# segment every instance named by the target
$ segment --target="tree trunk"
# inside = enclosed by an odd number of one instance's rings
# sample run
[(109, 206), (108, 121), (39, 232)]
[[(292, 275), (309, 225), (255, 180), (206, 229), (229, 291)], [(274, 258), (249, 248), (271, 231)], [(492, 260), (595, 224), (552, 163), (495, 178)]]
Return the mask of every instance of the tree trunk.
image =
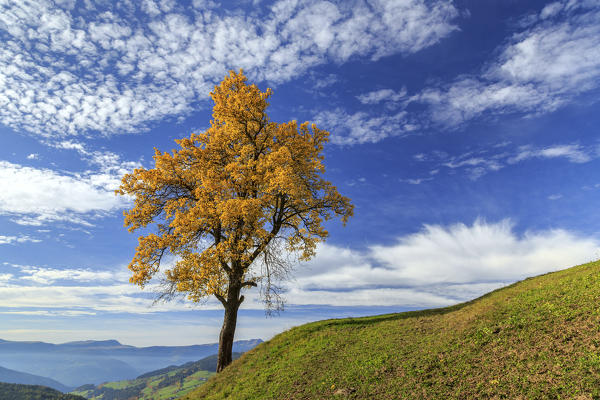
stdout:
[(244, 298), (243, 296), (239, 298), (240, 289), (230, 287), (226, 304), (224, 304), (225, 309), (223, 325), (220, 333), (218, 355), (216, 373), (220, 372), (232, 362), (232, 350), (237, 320), (237, 315), (239, 307)]

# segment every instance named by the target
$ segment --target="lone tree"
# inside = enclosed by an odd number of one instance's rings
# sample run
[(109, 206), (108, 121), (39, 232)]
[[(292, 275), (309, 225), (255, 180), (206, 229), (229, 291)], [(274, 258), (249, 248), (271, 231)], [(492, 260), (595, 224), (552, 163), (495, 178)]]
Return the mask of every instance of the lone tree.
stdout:
[[(285, 254), (296, 254), (300, 260), (308, 260), (314, 255), (316, 244), (329, 236), (321, 222), (338, 215), (345, 224), (354, 211), (349, 199), (339, 194), (336, 188), (321, 177), (324, 172), (322, 149), (330, 133), (306, 122), (298, 126), (297, 122), (278, 123), (270, 121), (266, 111), (272, 90), (261, 91), (254, 85), (249, 85), (241, 70), (238, 74), (233, 71), (210, 93), (214, 103), (213, 118), (207, 131), (176, 141), (180, 148), (169, 153), (155, 149), (155, 167), (151, 169), (140, 168), (124, 176), (117, 194), (133, 196), (135, 207), (125, 212), (125, 224), (130, 232), (155, 224), (158, 232), (141, 236), (129, 268), (132, 272), (131, 282), (144, 287), (160, 270), (164, 270), (163, 295), (168, 298), (181, 293), (196, 302), (214, 294), (226, 310), (219, 340), (217, 373), (232, 362), (232, 350), (238, 310), (244, 300), (243, 291), (260, 284), (267, 309), (281, 305), (276, 278), (286, 276)], [(161, 268), (161, 261), (169, 253), (175, 262)]]

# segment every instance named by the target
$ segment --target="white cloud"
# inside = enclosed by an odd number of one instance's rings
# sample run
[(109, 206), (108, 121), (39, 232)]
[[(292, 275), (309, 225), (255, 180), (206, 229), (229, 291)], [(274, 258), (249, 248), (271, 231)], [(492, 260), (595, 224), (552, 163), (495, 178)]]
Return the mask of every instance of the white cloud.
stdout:
[(592, 160), (592, 156), (588, 150), (577, 144), (573, 144), (569, 145), (558, 145), (539, 149), (535, 149), (530, 146), (525, 146), (520, 148), (518, 154), (508, 160), (509, 163), (514, 163), (533, 158), (556, 158), (563, 157), (574, 163), (585, 163)]
[(70, 317), (75, 316), (92, 315), (96, 315), (96, 312), (86, 311), (64, 310), (53, 311), (45, 310), (23, 310), (19, 311), (0, 311), (0, 314), (7, 315), (11, 315), (44, 316), (52, 317), (61, 316), (66, 316)]
[(357, 96), (357, 99), (363, 104), (376, 104), (382, 102), (387, 102), (396, 103), (406, 98), (407, 92), (406, 88), (402, 88), (401, 90), (397, 91), (390, 89), (382, 89), (375, 91), (370, 92)]
[(117, 278), (116, 274), (110, 271), (95, 271), (87, 269), (61, 269), (24, 265), (9, 264), (13, 267), (18, 269), (21, 275), (17, 278), (20, 280), (25, 280), (44, 285), (50, 285), (58, 281), (67, 281), (84, 283), (113, 280)]
[(43, 0), (35, 2), (14, 2), (3, 5), (0, 15), (0, 32), (3, 37), (0, 54), (0, 122), (16, 129), (23, 129), (47, 137), (62, 137), (87, 133), (110, 134), (143, 130), (149, 122), (184, 115), (194, 108), (222, 78), (228, 69), (244, 68), (252, 79), (281, 82), (296, 78), (312, 67), (332, 60), (339, 63), (358, 57), (374, 59), (397, 53), (413, 53), (438, 42), (457, 28), (453, 23), (459, 12), (449, 1), (406, 0), (401, 2), (389, 0), (340, 2), (336, 3), (314, 0), (300, 2), (284, 0), (276, 2), (267, 11), (246, 15), (208, 10), (206, 2), (195, 2), (198, 8), (187, 9), (174, 2), (125, 2), (97, 4), (78, 10), (82, 17), (75, 17), (67, 6), (63, 9)]
[(459, 224), (448, 226), (426, 225), (421, 232), (400, 237), (394, 245), (373, 246), (365, 253), (328, 245), (320, 245), (316, 258), (298, 269), (296, 280), (289, 285), (291, 289), (286, 296), (291, 304), (315, 304), (341, 306), (371, 305), (438, 306), (468, 300), (517, 280), (591, 261), (596, 256), (600, 243), (594, 239), (581, 237), (568, 231), (558, 229), (520, 234), (514, 233), (514, 225), (509, 219), (492, 224), (479, 220), (470, 226)]
[(41, 242), (41, 240), (34, 238), (31, 237), (27, 235), (14, 236), (10, 236), (0, 235), (0, 244), (7, 244), (20, 243), (31, 242), (36, 243)]
[(385, 89), (369, 92), (356, 97), (364, 105), (373, 105), (383, 102), (389, 110), (401, 109), (391, 113), (374, 113), (366, 111), (359, 111), (351, 114), (341, 108), (328, 111), (319, 111), (314, 118), (316, 122), (326, 127), (332, 134), (332, 142), (339, 145), (351, 145), (369, 143), (376, 143), (388, 137), (404, 137), (420, 128), (420, 124), (413, 118), (404, 109), (410, 100), (406, 96), (407, 92), (404, 87), (400, 90)]
[[(197, 310), (199, 306), (189, 302), (176, 301), (155, 303), (156, 298), (161, 289), (160, 285), (155, 283), (147, 284), (144, 289), (129, 282), (130, 272), (124, 265), (117, 269), (61, 268), (32, 265), (23, 265), (4, 262), (0, 267), (0, 312), (21, 313), (38, 313), (49, 316), (73, 316), (100, 313), (121, 313), (144, 314), (159, 312)], [(223, 308), (216, 299), (211, 298), (200, 305), (203, 310), (219, 310)], [(259, 308), (263, 306), (257, 303)]]
[(460, 77), (450, 84), (440, 88), (429, 88), (412, 98), (431, 105), (430, 119), (451, 126), (459, 125), (486, 112), (494, 114), (515, 113), (534, 115), (555, 110), (580, 94), (598, 89), (600, 80), (600, 28), (600, 11), (597, 2), (579, 3), (556, 2), (546, 6), (538, 17), (533, 18), (534, 23), (521, 32), (513, 35), (498, 52), (499, 56), (478, 75)]
[(590, 261), (595, 257), (599, 243), (591, 238), (583, 238), (561, 229), (538, 232), (527, 232), (520, 236), (513, 232), (513, 223), (509, 220), (504, 220), (498, 223), (487, 223), (478, 219), (472, 226), (458, 224), (447, 227), (426, 225), (422, 232), (401, 238), (396, 246), (376, 246), (372, 248), (374, 257), (388, 267), (397, 269), (399, 273), (398, 278), (409, 284), (456, 283), (465, 283), (499, 281), (512, 281)]
[(128, 204), (128, 198), (115, 196), (114, 191), (120, 184), (122, 176), (142, 166), (140, 162), (122, 160), (118, 154), (108, 151), (89, 150), (81, 143), (70, 140), (46, 143), (55, 148), (75, 151), (93, 168), (79, 173), (67, 173), (44, 168), (34, 168), (0, 160), (0, 184), (5, 188), (0, 195), (0, 215), (9, 215), (17, 224), (37, 226), (54, 221), (58, 221), (91, 226), (90, 220), (122, 208)]
[(333, 143), (341, 145), (349, 145), (369, 143), (376, 143), (388, 137), (400, 137), (405, 136), (417, 129), (417, 125), (409, 121), (407, 112), (401, 111), (395, 114), (386, 114), (378, 116), (374, 116), (362, 111), (357, 112), (351, 115), (339, 108), (332, 111), (319, 112), (315, 117), (315, 121), (321, 126), (325, 126), (332, 133), (331, 140)]
[[(581, 237), (563, 229), (555, 229), (517, 234), (510, 220), (493, 223), (478, 220), (473, 225), (457, 224), (449, 226), (427, 225), (419, 232), (402, 236), (392, 245), (373, 245), (364, 252), (325, 244), (320, 245), (314, 259), (297, 267), (294, 278), (285, 284), (287, 301), (293, 305), (438, 307), (471, 299), (517, 280), (587, 262), (596, 257), (600, 244), (596, 239)], [(155, 312), (197, 309), (193, 304), (175, 302), (153, 305), (152, 296), (147, 295), (159, 287), (150, 284), (144, 292), (134, 285), (127, 283), (128, 270), (107, 271), (72, 268), (63, 269), (33, 266), (11, 265), (17, 272), (0, 274), (0, 303), (6, 311), (31, 311), (48, 310), (53, 313), (78, 312), (121, 312), (143, 314)], [(243, 309), (261, 309), (263, 305), (258, 297), (258, 289), (247, 291)], [(200, 308), (220, 310), (221, 306), (216, 300), (211, 299)]]
[(82, 313), (109, 312), (147, 313), (189, 309), (190, 305), (183, 306), (177, 302), (153, 305), (153, 299), (152, 290), (158, 289), (153, 285), (148, 285), (146, 291), (141, 291), (138, 286), (128, 283), (129, 274), (126, 268), (119, 270), (95, 270), (80, 268), (57, 268), (12, 264), (4, 263), (5, 268), (11, 268), (16, 272), (7, 274), (0, 274), (0, 303), (5, 311), (31, 312), (50, 313), (46, 315), (77, 315)]
[(81, 175), (77, 174), (69, 175), (48, 169), (34, 168), (11, 163), (7, 161), (0, 161), (0, 185), (4, 188), (0, 193), (0, 215), (10, 215), (16, 223), (27, 225), (39, 225), (53, 221), (64, 221), (81, 224), (89, 225), (88, 218), (121, 208), (127, 204), (126, 199), (115, 196), (112, 190), (116, 179), (113, 175), (105, 173)]
[[(384, 104), (386, 108), (404, 110), (394, 116), (387, 113), (362, 111), (352, 114), (339, 109), (320, 113), (316, 116), (334, 127), (334, 142), (341, 144), (359, 144), (379, 141), (391, 136), (402, 136), (410, 131), (429, 127), (433, 124), (441, 124), (447, 127), (457, 127), (474, 118), (509, 113), (520, 113), (530, 116), (553, 111), (580, 95), (600, 89), (600, 43), (597, 39), (600, 35), (600, 8), (596, 1), (585, 2), (557, 2), (549, 4), (538, 14), (530, 16), (520, 32), (513, 35), (495, 52), (498, 56), (486, 64), (478, 74), (465, 74), (446, 84), (426, 88), (417, 94), (409, 95), (406, 90), (381, 89), (358, 95), (357, 99), (364, 105)], [(496, 169), (500, 165), (493, 163), (471, 168), (470, 175), (472, 179), (477, 179), (488, 171)], [(419, 111), (413, 115), (406, 113), (407, 106), (414, 102), (423, 103), (428, 106), (425, 111)], [(356, 124), (367, 124), (366, 128)]]
[(554, 16), (558, 14), (563, 8), (563, 4), (562, 3), (557, 1), (549, 4), (544, 7), (540, 13), (540, 18), (543, 19), (549, 18)]
[(404, 182), (413, 185), (418, 185), (424, 182), (425, 182), (429, 181), (433, 179), (432, 177), (428, 177), (426, 178), (418, 178), (414, 179), (412, 178), (406, 179), (402, 179), (399, 181)]
[(584, 146), (580, 144), (559, 144), (542, 147), (529, 145), (511, 148), (510, 144), (502, 143), (501, 146), (494, 146), (476, 151), (472, 151), (456, 156), (450, 155), (444, 152), (434, 151), (428, 154), (418, 154), (413, 157), (418, 161), (433, 163), (434, 168), (429, 174), (434, 175), (439, 173), (439, 168), (447, 168), (458, 171), (464, 171), (472, 180), (476, 180), (490, 172), (497, 171), (508, 166), (513, 165), (535, 159), (563, 159), (572, 163), (587, 163), (597, 158), (599, 154), (596, 146)]
[(321, 305), (325, 305), (351, 307), (368, 306), (393, 306), (420, 307), (424, 306), (429, 307), (439, 307), (446, 306), (453, 303), (454, 299), (444, 296), (444, 294), (437, 294), (415, 289), (397, 288), (359, 289), (353, 290), (349, 292), (344, 292), (328, 290), (312, 290), (308, 291), (294, 288), (285, 294), (292, 304)]
[(311, 73), (311, 82), (312, 80), (311, 88), (317, 90), (326, 88), (331, 86), (339, 82), (338, 76), (334, 74), (330, 74), (321, 77)]
[(442, 165), (453, 169), (467, 166), (471, 167), (475, 166), (486, 165), (489, 169), (496, 170), (500, 169), (501, 167), (496, 160), (488, 160), (481, 157), (473, 157), (469, 158), (449, 161)]
[(32, 153), (27, 156), (28, 161), (29, 160), (34, 160), (39, 159), (39, 154), (35, 153)]
[(153, 299), (139, 297), (140, 289), (131, 284), (107, 285), (101, 286), (64, 286), (60, 285), (44, 286), (34, 285), (30, 286), (20, 285), (13, 285), (0, 287), (0, 302), (5, 308), (20, 309), (52, 309), (78, 311), (76, 310), (89, 311), (139, 313), (146, 313), (186, 309), (181, 304), (173, 303), (159, 304), (153, 307)]
[(102, 187), (107, 190), (112, 191), (116, 189), (120, 184), (122, 176), (127, 173), (131, 173), (134, 169), (142, 167), (140, 161), (132, 161), (122, 160), (118, 154), (108, 151), (88, 150), (83, 144), (69, 140), (53, 143), (51, 146), (61, 149), (75, 150), (83, 159), (97, 169), (88, 172), (87, 170), (86, 175), (91, 183), (96, 186)]

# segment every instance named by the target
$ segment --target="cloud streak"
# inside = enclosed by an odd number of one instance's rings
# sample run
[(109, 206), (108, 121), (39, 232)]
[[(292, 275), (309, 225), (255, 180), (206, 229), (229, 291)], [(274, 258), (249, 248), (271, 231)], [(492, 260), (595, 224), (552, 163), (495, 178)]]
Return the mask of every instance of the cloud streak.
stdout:
[(0, 245), (3, 244), (9, 244), (24, 243), (28, 242), (35, 243), (41, 242), (41, 240), (31, 237), (27, 235), (11, 236), (0, 235)]
[(397, 103), (406, 98), (407, 94), (406, 88), (402, 88), (401, 90), (397, 91), (390, 89), (382, 89), (375, 91), (370, 92), (357, 96), (357, 99), (363, 104), (377, 104), (382, 102), (391, 103)]
[(94, 271), (87, 269), (62, 269), (23, 265), (9, 264), (14, 268), (18, 269), (20, 274), (18, 280), (24, 280), (43, 285), (51, 285), (58, 281), (66, 281), (84, 283), (97, 283), (97, 282), (114, 280), (118, 275), (109, 271)]
[(431, 180), (431, 175), (436, 175), (440, 169), (446, 169), (464, 172), (471, 180), (476, 180), (487, 174), (512, 165), (534, 160), (549, 160), (562, 159), (567, 162), (579, 164), (590, 162), (600, 156), (597, 146), (585, 146), (576, 143), (566, 144), (557, 144), (545, 146), (539, 146), (527, 145), (510, 148), (509, 143), (505, 143), (500, 146), (465, 153), (457, 156), (449, 155), (443, 152), (435, 151), (427, 154), (421, 153), (414, 157), (416, 161), (434, 163), (429, 177), (420, 179), (404, 180), (410, 183), (417, 181)]
[(530, 146), (524, 146), (520, 148), (518, 154), (508, 160), (509, 163), (514, 163), (533, 158), (566, 158), (569, 162), (576, 163), (585, 163), (591, 161), (595, 156), (578, 144), (572, 144), (570, 145), (560, 145), (537, 149), (533, 148)]

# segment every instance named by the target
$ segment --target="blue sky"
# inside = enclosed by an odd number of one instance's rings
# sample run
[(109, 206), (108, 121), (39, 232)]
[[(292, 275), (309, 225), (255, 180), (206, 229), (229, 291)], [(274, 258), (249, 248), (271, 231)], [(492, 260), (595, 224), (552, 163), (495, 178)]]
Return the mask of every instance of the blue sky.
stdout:
[(152, 306), (152, 294), (128, 283), (128, 266), (138, 238), (123, 229), (122, 210), (131, 206), (130, 200), (113, 195), (121, 176), (139, 166), (152, 167), (153, 148), (175, 149), (173, 140), (207, 128), (212, 108), (208, 93), (232, 69), (243, 68), (251, 83), (274, 90), (269, 113), (274, 121), (312, 121), (331, 132), (331, 142), (325, 149), (327, 176), (355, 205), (355, 215), (345, 228), (335, 221), (327, 225), (331, 235), (311, 262), (297, 266), (287, 286), (287, 309), (277, 317), (266, 319), (257, 293), (249, 292), (240, 314), (237, 338), (267, 338), (294, 325), (313, 320), (447, 305), (466, 300), (516, 280), (595, 259), (600, 257), (600, 132), (600, 5), (599, 1), (396, 0), (236, 2), (190, 1), (68, 1), (0, 1), (0, 339), (58, 341), (114, 338), (133, 345), (215, 343), (223, 314), (213, 299), (202, 305), (176, 302)]

